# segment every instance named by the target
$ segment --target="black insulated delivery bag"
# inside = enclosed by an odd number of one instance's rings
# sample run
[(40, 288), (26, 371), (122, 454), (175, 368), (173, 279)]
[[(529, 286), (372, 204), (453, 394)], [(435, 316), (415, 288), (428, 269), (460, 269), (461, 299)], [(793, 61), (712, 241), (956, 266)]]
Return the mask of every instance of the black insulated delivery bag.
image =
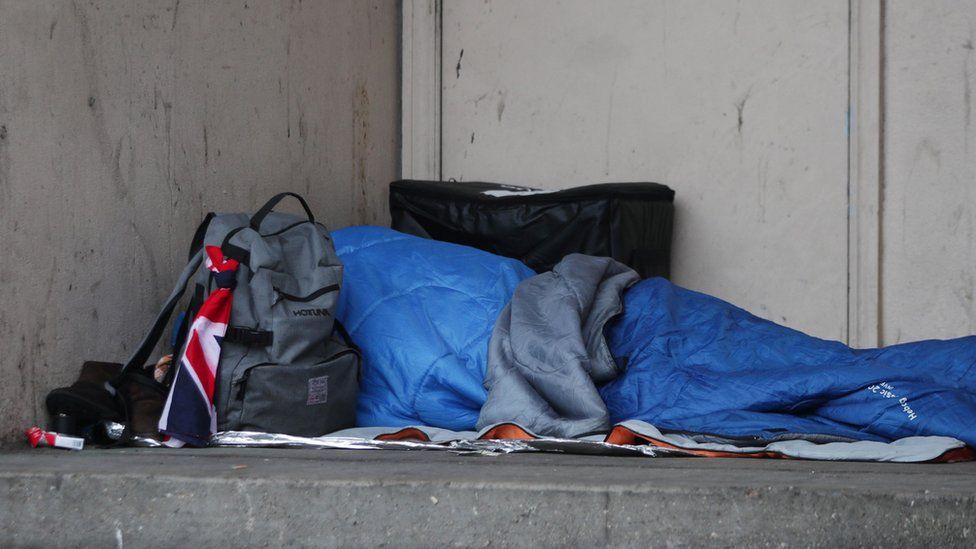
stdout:
[(611, 257), (635, 269), (642, 278), (670, 276), (670, 257), (674, 211), (673, 205), (674, 191), (664, 185), (653, 183), (614, 183), (590, 185), (554, 191), (482, 182), (449, 182), (402, 180), (390, 184), (390, 208), (393, 228), (406, 233), (471, 246), (505, 256), (519, 259), (538, 272), (548, 271), (566, 255), (573, 253)]

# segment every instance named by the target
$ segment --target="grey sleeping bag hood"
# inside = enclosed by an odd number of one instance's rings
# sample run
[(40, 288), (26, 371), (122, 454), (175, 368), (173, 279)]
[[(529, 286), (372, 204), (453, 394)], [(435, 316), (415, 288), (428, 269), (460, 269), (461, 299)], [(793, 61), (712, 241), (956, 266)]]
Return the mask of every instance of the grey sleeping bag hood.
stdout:
[(637, 272), (610, 258), (572, 254), (567, 256), (550, 271), (520, 282), (511, 301), (497, 319), (490, 341), (485, 386), (490, 393), (480, 412), (477, 428), (504, 422), (516, 423), (540, 435), (568, 438), (610, 430), (609, 413), (596, 387), (616, 377), (619, 371), (602, 333), (607, 322), (622, 311), (623, 291), (640, 280)]

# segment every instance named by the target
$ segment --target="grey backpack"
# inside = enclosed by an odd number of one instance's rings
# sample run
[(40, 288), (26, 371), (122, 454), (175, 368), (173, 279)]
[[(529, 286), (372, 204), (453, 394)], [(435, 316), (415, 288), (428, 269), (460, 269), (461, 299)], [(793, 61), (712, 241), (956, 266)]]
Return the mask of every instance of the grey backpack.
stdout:
[[(174, 339), (174, 365), (180, 362), (186, 327), (214, 287), (213, 272), (202, 266), (207, 246), (218, 246), (225, 256), (238, 261), (230, 321), (221, 345), (214, 391), (218, 431), (233, 430), (261, 431), (306, 436), (318, 436), (354, 425), (360, 366), (359, 352), (334, 318), (342, 280), (342, 266), (326, 227), (316, 221), (305, 200), (294, 192), (275, 195), (256, 214), (209, 214), (194, 235), (189, 262), (150, 331), (125, 368), (140, 368), (146, 364), (184, 291), (196, 273), (196, 280), (181, 332)], [(297, 198), (306, 213), (306, 218), (271, 211), (286, 196)]]

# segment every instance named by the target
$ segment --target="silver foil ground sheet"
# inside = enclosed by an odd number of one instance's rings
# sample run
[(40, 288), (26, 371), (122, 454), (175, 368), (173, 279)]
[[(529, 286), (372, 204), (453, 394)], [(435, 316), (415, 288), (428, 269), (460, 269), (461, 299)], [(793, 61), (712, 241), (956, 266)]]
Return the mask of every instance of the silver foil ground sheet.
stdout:
[(591, 439), (568, 439), (542, 438), (530, 440), (467, 439), (432, 442), (417, 440), (379, 440), (355, 437), (326, 436), (312, 438), (270, 433), (235, 431), (226, 431), (215, 434), (210, 445), (226, 447), (274, 447), (352, 449), (423, 450), (434, 451), (447, 451), (464, 454), (499, 455), (521, 452), (543, 452), (598, 455), (620, 455), (654, 457), (669, 455), (688, 455), (680, 451), (647, 445), (629, 445), (613, 444)]

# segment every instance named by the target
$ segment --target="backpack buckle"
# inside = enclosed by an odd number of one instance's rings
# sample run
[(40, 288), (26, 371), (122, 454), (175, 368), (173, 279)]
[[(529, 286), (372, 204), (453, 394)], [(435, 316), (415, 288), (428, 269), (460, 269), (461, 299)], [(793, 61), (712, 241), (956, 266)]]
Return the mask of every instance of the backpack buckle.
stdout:
[(226, 331), (223, 340), (228, 342), (240, 344), (248, 346), (270, 346), (273, 342), (273, 331), (260, 330), (248, 327), (238, 326), (229, 326)]

